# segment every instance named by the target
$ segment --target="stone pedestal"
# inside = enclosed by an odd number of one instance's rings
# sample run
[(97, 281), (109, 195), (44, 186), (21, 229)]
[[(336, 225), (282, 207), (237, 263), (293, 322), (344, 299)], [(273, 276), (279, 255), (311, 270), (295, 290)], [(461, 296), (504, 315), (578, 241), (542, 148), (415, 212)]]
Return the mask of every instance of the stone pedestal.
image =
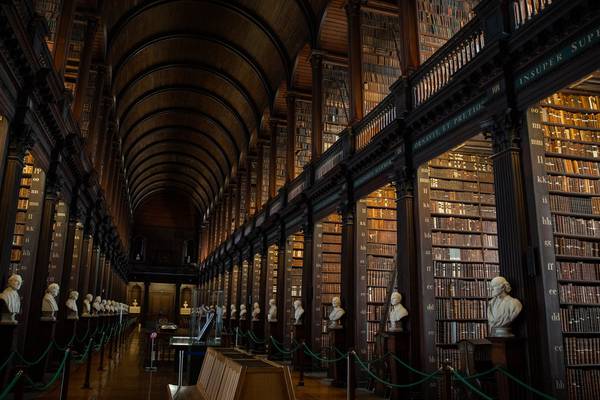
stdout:
[[(90, 316), (81, 316), (76, 326), (75, 330), (77, 338), (81, 339), (86, 338), (81, 342), (76, 340), (77, 349), (80, 353), (84, 351), (89, 341), (90, 336), (93, 332), (92, 322), (93, 318)], [(87, 337), (85, 336), (87, 332)]]
[[(388, 352), (395, 355), (402, 360), (409, 360), (409, 354), (410, 336), (407, 332), (397, 331), (390, 332), (387, 332), (382, 335), (385, 342), (385, 348), (383, 354)], [(400, 366), (399, 363), (391, 358), (387, 360), (390, 370), (391, 382), (394, 384), (407, 384), (418, 380), (420, 377), (412, 375), (405, 369)], [(390, 400), (399, 400), (407, 397), (410, 392), (406, 389), (392, 389), (390, 395)]]
[[(329, 358), (337, 358), (341, 356), (333, 349), (334, 347), (343, 352), (345, 344), (345, 329), (340, 327), (328, 329), (330, 344), (332, 350), (329, 355)], [(332, 386), (339, 387), (346, 387), (346, 369), (347, 359), (342, 359), (336, 362), (330, 363), (332, 370)]]
[[(55, 339), (56, 321), (48, 320), (40, 320), (38, 327), (39, 327), (39, 331), (36, 333), (37, 339), (29, 352), (26, 352), (28, 358), (30, 359), (39, 357), (46, 349), (50, 342)], [(34, 382), (41, 382), (43, 379), (44, 373), (48, 364), (49, 359), (51, 358), (51, 353), (55, 350), (51, 350), (45, 358), (44, 358), (37, 364), (29, 368), (29, 374)]]
[[(529, 382), (527, 371), (525, 339), (513, 337), (490, 337), (486, 338), (491, 342), (491, 360), (493, 365), (499, 366), (505, 369), (515, 376), (525, 382)], [(528, 394), (523, 388), (507, 378), (503, 373), (496, 374), (497, 379), (498, 397), (501, 400), (518, 399), (523, 399), (527, 398)], [(538, 367), (543, 368), (543, 366)]]
[[(15, 332), (18, 325), (10, 323), (11, 324), (0, 324), (0, 362), (4, 362), (12, 351), (16, 348), (15, 336)], [(0, 371), (0, 387), (5, 387), (6, 379), (8, 375), (7, 374), (10, 370), (9, 365)]]

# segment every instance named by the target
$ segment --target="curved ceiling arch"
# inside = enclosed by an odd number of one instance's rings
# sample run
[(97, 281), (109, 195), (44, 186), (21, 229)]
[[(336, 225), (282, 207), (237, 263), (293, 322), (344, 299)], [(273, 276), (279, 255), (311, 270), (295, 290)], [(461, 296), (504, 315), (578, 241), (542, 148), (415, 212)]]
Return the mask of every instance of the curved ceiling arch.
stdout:
[[(131, 124), (129, 128), (122, 137), (122, 141), (125, 152), (130, 148), (128, 142), (131, 132), (143, 123), (147, 123), (153, 119), (162, 116), (177, 114), (185, 114), (188, 116), (192, 114), (205, 120), (212, 126), (213, 126), (227, 138), (229, 145), (233, 147), (234, 153), (234, 157), (230, 161), (232, 165), (235, 165), (241, 152), (232, 134), (218, 121), (211, 116), (193, 107), (164, 107), (164, 108), (156, 110), (143, 116)], [(142, 136), (145, 131), (142, 130)], [(133, 138), (137, 138), (137, 136), (133, 136)], [(216, 143), (218, 141), (213, 138)], [(221, 147), (224, 144), (220, 143)]]
[(230, 112), (242, 128), (245, 134), (245, 138), (248, 142), (250, 138), (250, 131), (246, 122), (234, 106), (221, 96), (212, 91), (199, 86), (182, 84), (180, 85), (167, 85), (155, 87), (145, 92), (131, 101), (123, 112), (119, 114), (119, 118), (121, 121), (126, 118), (134, 107), (143, 102), (155, 96), (171, 92), (189, 92), (205, 96), (218, 103)]
[(194, 166), (187, 164), (183, 164), (175, 162), (162, 161), (160, 160), (155, 160), (149, 165), (139, 169), (141, 172), (132, 177), (129, 181), (133, 192), (135, 192), (138, 183), (141, 178), (142, 182), (147, 176), (159, 172), (178, 172), (171, 167), (177, 167), (178, 169), (187, 173), (192, 172), (194, 177), (196, 177), (203, 188), (208, 188), (209, 199), (213, 198), (219, 193), (214, 191), (214, 187), (210, 183), (202, 171)]
[(185, 39), (208, 42), (215, 44), (229, 51), (248, 64), (255, 73), (260, 81), (269, 99), (273, 97), (274, 89), (269, 81), (268, 76), (264, 69), (256, 59), (243, 48), (223, 38), (220, 38), (214, 35), (206, 33), (189, 31), (180, 31), (176, 32), (160, 33), (142, 41), (132, 50), (126, 53), (123, 59), (118, 61), (113, 70), (113, 84), (127, 64), (131, 63), (138, 55), (152, 47), (164, 41), (180, 41)]
[[(183, 143), (188, 142), (192, 143), (192, 148), (196, 149), (213, 161), (217, 167), (221, 175), (223, 180), (228, 176), (228, 171), (232, 170), (233, 165), (226, 152), (212, 136), (200, 130), (184, 125), (162, 125), (137, 138), (127, 149), (124, 149), (125, 163), (127, 170), (131, 169), (134, 161), (138, 156), (139, 153), (144, 151), (156, 144), (170, 142), (174, 143), (177, 142)], [(204, 138), (219, 151), (216, 153), (209, 151), (210, 147), (206, 148), (194, 139)], [(192, 135), (186, 137), (187, 133)], [(215, 155), (219, 155), (219, 160)]]
[[(184, 196), (188, 196), (189, 194), (179, 187), (175, 186), (167, 187), (163, 186), (159, 186), (154, 188), (150, 191), (146, 193), (142, 199), (141, 198), (137, 206), (139, 208), (143, 208), (146, 202), (152, 199), (153, 196), (166, 191), (173, 191), (179, 194)], [(202, 207), (197, 204), (197, 202), (192, 199), (191, 203), (197, 212), (200, 213), (202, 212)]]
[(175, 171), (170, 171), (164, 170), (146, 177), (137, 182), (136, 186), (132, 186), (132, 190), (135, 198), (140, 193), (145, 186), (159, 179), (171, 179), (174, 177), (187, 180), (196, 184), (189, 188), (196, 193), (204, 200), (206, 205), (210, 203), (210, 196), (204, 186), (200, 185), (196, 177), (189, 174), (183, 170)]
[(184, 185), (189, 195), (196, 196), (200, 201), (198, 202), (202, 205), (203, 209), (207, 209), (209, 207), (210, 203), (198, 192), (194, 186), (195, 182), (194, 180), (186, 176), (182, 175), (158, 176), (153, 177), (146, 180), (146, 185), (139, 191), (134, 195), (132, 195), (132, 203), (136, 204), (141, 196), (153, 185), (157, 183), (174, 184), (178, 183)]
[(182, 193), (186, 196), (191, 196), (191, 199), (195, 207), (202, 212), (202, 211), (207, 209), (203, 203), (197, 199), (194, 195), (189, 193), (188, 187), (186, 185), (179, 182), (170, 182), (160, 181), (162, 182), (157, 182), (152, 185), (147, 187), (137, 200), (133, 201), (132, 199), (132, 212), (135, 213), (140, 206), (143, 205), (144, 201), (153, 195), (159, 192), (166, 191), (176, 190)]

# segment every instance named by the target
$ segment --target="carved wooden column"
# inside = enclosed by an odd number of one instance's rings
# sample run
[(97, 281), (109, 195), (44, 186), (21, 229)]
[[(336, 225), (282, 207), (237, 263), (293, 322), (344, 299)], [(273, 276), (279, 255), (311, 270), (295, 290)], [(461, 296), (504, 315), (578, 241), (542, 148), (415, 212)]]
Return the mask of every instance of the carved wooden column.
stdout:
[(80, 263), (79, 279), (78, 280), (77, 289), (80, 294), (80, 298), (83, 299), (90, 291), (90, 276), (92, 260), (92, 255), (89, 247), (93, 245), (93, 237), (89, 230), (88, 225), (86, 224), (83, 231), (83, 236)]
[(399, 12), (400, 24), (400, 37), (398, 41), (400, 65), (401, 73), (405, 76), (407, 76), (418, 68), (420, 64), (419, 37), (418, 29), (417, 0), (397, 0)]
[(67, 61), (75, 11), (77, 0), (64, 0), (55, 34), (55, 41), (53, 50), (54, 62), (54, 68), (62, 79), (64, 75)]
[(92, 251), (92, 257), (91, 262), (90, 275), (88, 287), (88, 291), (95, 297), (99, 295), (98, 286), (98, 272), (100, 268), (100, 245), (101, 237), (100, 232), (96, 231), (93, 238)]
[(287, 138), (286, 161), (286, 181), (290, 181), (294, 179), (295, 175), (295, 162), (296, 140), (296, 99), (294, 94), (289, 92), (290, 89), (288, 87), (288, 93), (286, 97), (287, 111)]
[[(277, 322), (274, 327), (275, 329), (270, 332), (273, 337), (280, 343), (284, 343), (285, 315), (285, 295), (287, 290), (286, 287), (286, 262), (287, 238), (284, 224), (280, 224), (280, 230), (278, 242), (277, 279), (276, 305), (277, 307)], [(266, 306), (266, 310), (268, 311), (268, 306)]]
[(322, 154), (323, 150), (323, 92), (322, 88), (323, 78), (323, 55), (317, 50), (313, 50), (310, 59), (312, 70), (312, 117), (311, 160), (314, 160)]
[[(90, 69), (93, 52), (93, 47), (97, 30), (98, 22), (94, 17), (87, 20), (83, 49), (82, 49), (81, 55), (78, 80), (76, 86), (75, 96), (73, 106), (73, 116), (79, 123), (81, 120), (81, 116), (89, 82)], [(96, 88), (96, 90), (102, 92), (101, 87), (100, 88)]]
[(276, 195), (276, 169), (277, 147), (277, 122), (271, 120), (269, 121), (270, 137), (270, 143), (269, 166), (269, 197), (272, 198)]
[(250, 319), (251, 310), (252, 302), (253, 302), (252, 295), (252, 288), (254, 272), (254, 260), (252, 254), (247, 261), (248, 265), (247, 272), (246, 293), (246, 297), (243, 301), (247, 308), (248, 313), (247, 314), (247, 319)]
[(309, 344), (313, 343), (313, 336), (318, 332), (313, 332), (314, 328), (312, 317), (314, 293), (314, 267), (313, 262), (314, 240), (314, 227), (312, 215), (312, 209), (306, 205), (302, 230), (304, 239), (303, 250), (302, 287), (302, 304), (304, 311), (302, 323), (303, 323), (303, 339)]
[(361, 28), (360, 17), (362, 0), (349, 0), (345, 6), (346, 10), (348, 26), (348, 38), (349, 42), (348, 46), (349, 62), (350, 88), (350, 124), (359, 121), (363, 116), (363, 87), (362, 64), (362, 51)]

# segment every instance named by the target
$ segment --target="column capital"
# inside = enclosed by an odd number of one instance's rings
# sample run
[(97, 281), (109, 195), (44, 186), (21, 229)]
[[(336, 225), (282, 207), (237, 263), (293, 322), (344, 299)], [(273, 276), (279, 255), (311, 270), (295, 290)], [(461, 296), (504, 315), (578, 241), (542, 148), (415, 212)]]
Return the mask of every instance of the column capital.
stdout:
[(494, 152), (496, 154), (513, 149), (519, 149), (521, 145), (521, 131), (524, 125), (524, 114), (512, 108), (508, 108), (503, 115), (498, 115), (481, 123), (481, 128), (485, 136), (492, 139)]

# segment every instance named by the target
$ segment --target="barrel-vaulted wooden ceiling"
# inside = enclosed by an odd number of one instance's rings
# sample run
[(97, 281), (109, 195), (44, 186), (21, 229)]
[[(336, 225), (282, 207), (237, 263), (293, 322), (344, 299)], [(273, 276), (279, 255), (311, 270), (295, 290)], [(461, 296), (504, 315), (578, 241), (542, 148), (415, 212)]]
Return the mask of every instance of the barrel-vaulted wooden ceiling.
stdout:
[(116, 101), (116, 113), (130, 194), (134, 208), (154, 194), (163, 191), (184, 191), (201, 211), (205, 211), (238, 169), (258, 131), (264, 111), (272, 108), (282, 82), (291, 82), (298, 53), (308, 43), (317, 42), (318, 29), (328, 2), (324, 0), (121, 0), (112, 2), (107, 14), (107, 49), (111, 75), (112, 92)]

